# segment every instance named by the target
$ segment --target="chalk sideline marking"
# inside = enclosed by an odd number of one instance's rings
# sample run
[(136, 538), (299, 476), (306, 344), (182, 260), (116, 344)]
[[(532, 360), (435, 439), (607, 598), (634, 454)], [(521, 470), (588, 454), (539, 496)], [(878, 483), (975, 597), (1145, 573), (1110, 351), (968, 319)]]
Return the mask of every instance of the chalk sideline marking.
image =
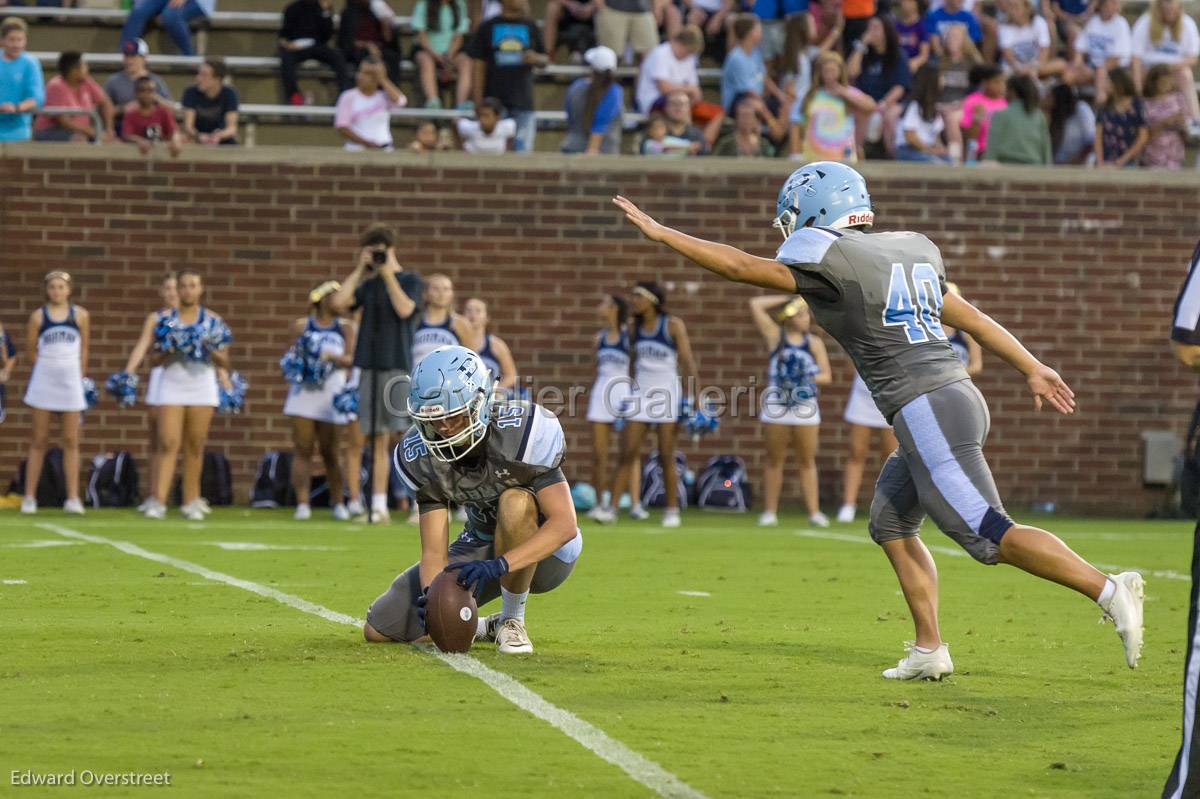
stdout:
[(711, 597), (711, 592), (692, 590), (681, 590), (676, 592), (680, 595), (692, 597)]
[[(624, 771), (629, 777), (663, 797), (685, 797), (689, 799), (706, 799), (704, 795), (661, 767), (570, 712), (556, 706), (508, 675), (494, 670), (467, 655), (447, 654), (430, 649), (429, 653), (459, 672), (479, 679), (503, 698), (561, 731), (600, 758)], [(130, 542), (107, 539), (45, 522), (36, 526), (66, 538), (111, 546), (124, 553), (173, 567), (268, 598), (331, 622), (360, 628), (364, 621), (275, 589), (215, 571), (202, 566), (144, 549)]]

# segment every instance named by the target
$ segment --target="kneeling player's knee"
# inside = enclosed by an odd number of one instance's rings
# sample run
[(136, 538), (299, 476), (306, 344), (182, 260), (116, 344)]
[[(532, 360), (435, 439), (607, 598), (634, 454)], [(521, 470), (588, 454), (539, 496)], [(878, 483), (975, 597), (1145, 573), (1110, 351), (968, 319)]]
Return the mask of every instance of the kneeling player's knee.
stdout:
[(530, 493), (522, 489), (508, 489), (501, 494), (497, 516), (497, 529), (503, 531), (513, 531), (525, 529), (536, 529), (537, 523), (538, 507), (535, 497)]
[(381, 643), (392, 642), (392, 639), (375, 630), (369, 622), (365, 622), (362, 629), (364, 638), (367, 642), (374, 643)]

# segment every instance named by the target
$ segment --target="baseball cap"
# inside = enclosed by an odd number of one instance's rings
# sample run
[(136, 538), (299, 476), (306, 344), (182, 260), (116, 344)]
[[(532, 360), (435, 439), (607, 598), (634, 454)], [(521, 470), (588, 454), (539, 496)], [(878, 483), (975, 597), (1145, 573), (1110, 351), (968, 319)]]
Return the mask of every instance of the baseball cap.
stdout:
[(150, 52), (149, 48), (144, 39), (138, 38), (137, 39), (127, 40), (122, 44), (121, 52), (126, 56), (148, 56)]
[(611, 48), (604, 46), (598, 46), (590, 49), (585, 52), (583, 58), (585, 62), (593, 69), (601, 72), (614, 71), (617, 67), (617, 57), (615, 53)]

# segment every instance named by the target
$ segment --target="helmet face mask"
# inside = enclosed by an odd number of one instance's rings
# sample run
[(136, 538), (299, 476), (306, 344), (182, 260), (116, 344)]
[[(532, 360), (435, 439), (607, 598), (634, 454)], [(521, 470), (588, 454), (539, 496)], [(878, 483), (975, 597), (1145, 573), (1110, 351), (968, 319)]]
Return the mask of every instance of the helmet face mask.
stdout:
[[(470, 453), (485, 439), (490, 420), (493, 391), (492, 376), (477, 354), (461, 346), (448, 346), (437, 349), (425, 357), (414, 372), (408, 400), (408, 410), (421, 439), (430, 453), (441, 462), (456, 462)], [(461, 426), (446, 424), (447, 420), (463, 419)], [(453, 432), (443, 433), (448, 427), (457, 427)]]
[(835, 228), (872, 227), (874, 216), (865, 181), (857, 171), (846, 165), (835, 162), (814, 162), (795, 170), (785, 182), (777, 197), (777, 213), (773, 226), (781, 230), (785, 239), (799, 228), (814, 226)]

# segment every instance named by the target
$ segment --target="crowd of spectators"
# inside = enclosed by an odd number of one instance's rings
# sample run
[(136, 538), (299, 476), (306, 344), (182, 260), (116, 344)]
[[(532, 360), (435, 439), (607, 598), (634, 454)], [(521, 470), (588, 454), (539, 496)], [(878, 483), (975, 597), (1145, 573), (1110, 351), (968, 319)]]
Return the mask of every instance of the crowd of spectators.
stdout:
[[(348, 149), (392, 149), (391, 110), (400, 107), (458, 110), (460, 116), (447, 124), (421, 123), (408, 149), (418, 151), (457, 149), (483, 154), (532, 151), (537, 141), (535, 71), (555, 61), (580, 65), (585, 73), (566, 88), (563, 152), (596, 155), (630, 151), (653, 157), (729, 157), (858, 160), (869, 158), (948, 164), (980, 162), (1181, 168), (1187, 141), (1200, 139), (1200, 106), (1193, 72), (1200, 54), (1200, 34), (1179, 0), (1153, 0), (1131, 27), (1118, 0), (667, 0), (548, 0), (543, 21), (531, 18), (526, 0), (416, 0), (406, 31), (386, 0), (346, 0), (338, 15), (331, 0), (293, 0), (283, 9), (277, 44), (281, 102), (298, 106), (315, 102), (298, 81), (298, 66), (313, 61), (326, 65), (338, 90), (334, 125)], [(86, 58), (78, 52), (62, 52), (56, 76), (43, 86), (40, 66), (24, 52), (28, 30), (19, 18), (4, 20), (0, 66), (0, 140), (77, 141), (123, 139), (148, 152), (160, 141), (174, 154), (185, 144), (237, 144), (239, 99), (221, 59), (206, 59), (177, 107), (162, 79), (147, 70), (143, 29), (155, 16), (182, 54), (192, 53), (190, 25), (213, 12), (213, 0), (135, 0), (120, 36), (124, 67), (101, 88), (89, 75)], [(720, 92), (701, 89), (700, 59), (720, 65)], [(411, 101), (400, 89), (402, 59), (412, 61)], [(30, 115), (41, 106), (82, 110), (80, 115)], [(629, 142), (628, 112), (647, 116)], [(617, 78), (621, 64), (635, 68), (633, 81)]]

